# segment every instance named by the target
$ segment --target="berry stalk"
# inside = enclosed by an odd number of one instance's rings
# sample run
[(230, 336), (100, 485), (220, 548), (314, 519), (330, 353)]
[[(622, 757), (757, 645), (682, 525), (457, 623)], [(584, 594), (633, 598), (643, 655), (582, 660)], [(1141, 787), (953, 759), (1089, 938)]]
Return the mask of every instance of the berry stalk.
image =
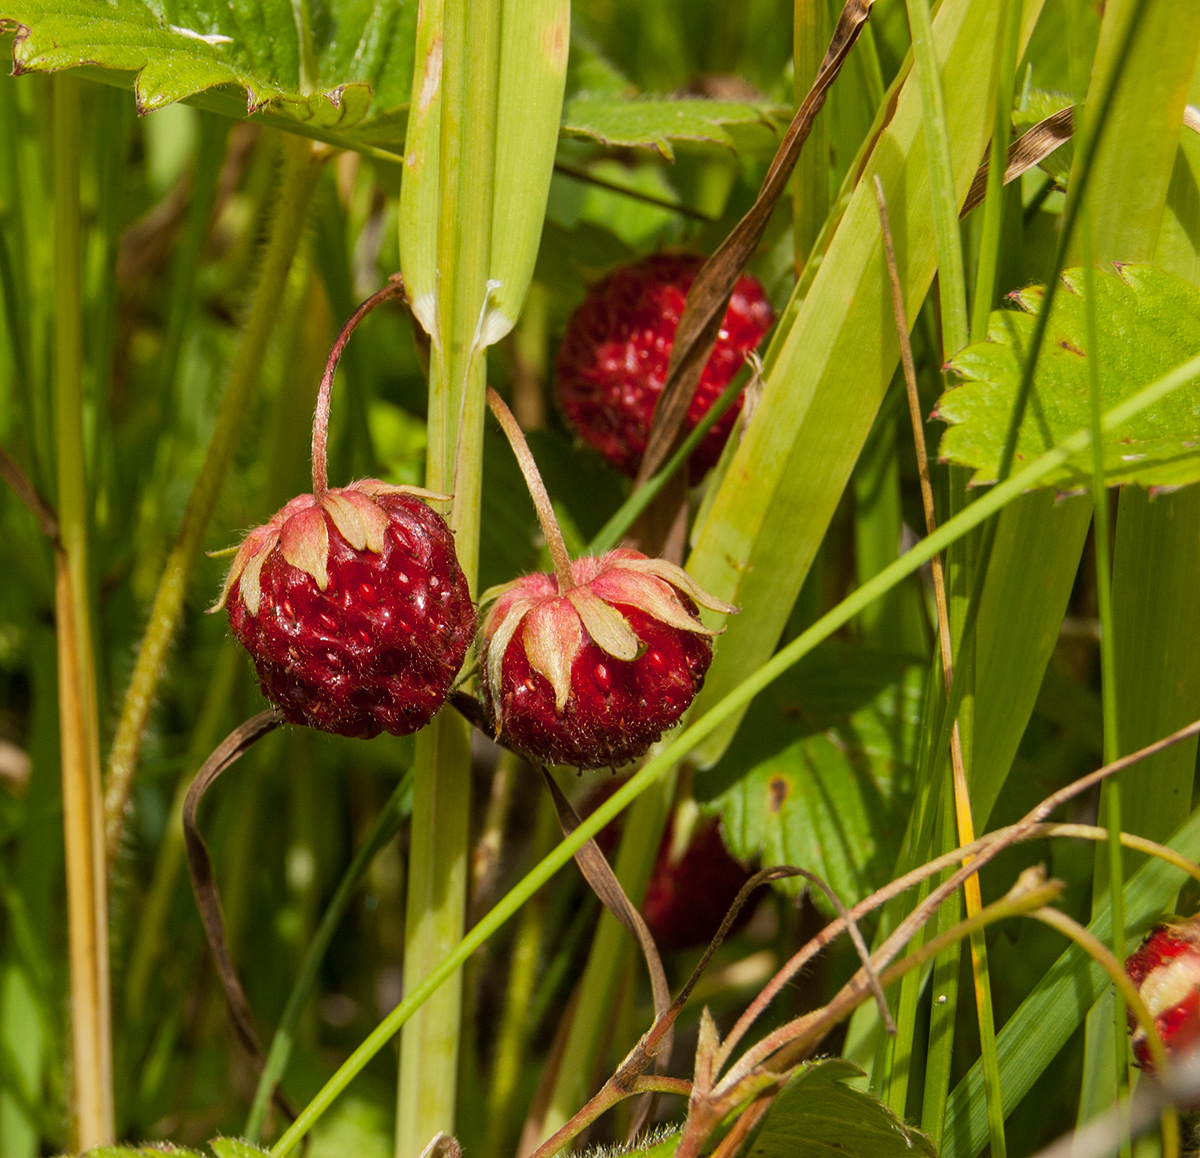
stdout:
[(487, 402), (509, 442), (524, 477), (553, 562), (560, 595), (576, 587), (571, 562), (547, 490), (522, 430), (506, 404), (497, 392), (489, 387), (487, 391)]
[(323, 499), (328, 489), (327, 472), (327, 441), (333, 379), (343, 351), (351, 336), (363, 319), (383, 302), (404, 295), (403, 279), (399, 274), (393, 274), (384, 287), (360, 304), (343, 326), (330, 352), (318, 393), (312, 433), (312, 465), (313, 493), (318, 502)]

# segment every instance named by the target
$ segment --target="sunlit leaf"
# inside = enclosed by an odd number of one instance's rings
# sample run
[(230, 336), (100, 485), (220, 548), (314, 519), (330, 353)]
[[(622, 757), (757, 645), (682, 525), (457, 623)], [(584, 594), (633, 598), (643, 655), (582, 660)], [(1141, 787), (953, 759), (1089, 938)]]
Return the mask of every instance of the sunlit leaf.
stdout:
[[(139, 109), (144, 112), (203, 93), (225, 98), (234, 114), (267, 110), (324, 137), (362, 128), (390, 145), (403, 140), (404, 110), (410, 96), (415, 0), (338, 0), (315, 13), (311, 27), (298, 19), (299, 6), (266, 2), (236, 4), (223, 0), (188, 0), (176, 9), (148, 0), (54, 0), (8, 0), (0, 5), (0, 23), (18, 26), (12, 52), (15, 72), (53, 71), (84, 66), (110, 83), (132, 83)], [(118, 78), (101, 70), (115, 70), (129, 75)]]
[[(1113, 272), (1096, 274), (1101, 406), (1106, 411), (1200, 351), (1200, 289), (1164, 271), (1146, 266), (1126, 265)], [(1019, 309), (994, 312), (987, 342), (969, 347), (954, 358), (950, 365), (966, 382), (945, 392), (934, 415), (950, 425), (940, 443), (941, 460), (975, 468), (975, 484), (995, 480), (1006, 431), (1044, 290), (1033, 286), (1014, 296)], [(1063, 291), (1057, 294), (1017, 450), (1017, 463), (1029, 461), (1090, 422), (1088, 351), (1082, 271), (1065, 272)], [(1177, 487), (1200, 480), (1200, 378), (1105, 437), (1105, 473), (1110, 484), (1135, 483), (1149, 487)], [(1091, 481), (1091, 451), (1086, 449), (1045, 481), (1063, 490), (1085, 488)]]
[(683, 142), (720, 145), (738, 151), (774, 150), (788, 117), (787, 111), (774, 103), (643, 97), (632, 99), (584, 94), (568, 100), (564, 112), (564, 132), (572, 136), (589, 138), (607, 146), (653, 148), (666, 158), (674, 157), (672, 142)]

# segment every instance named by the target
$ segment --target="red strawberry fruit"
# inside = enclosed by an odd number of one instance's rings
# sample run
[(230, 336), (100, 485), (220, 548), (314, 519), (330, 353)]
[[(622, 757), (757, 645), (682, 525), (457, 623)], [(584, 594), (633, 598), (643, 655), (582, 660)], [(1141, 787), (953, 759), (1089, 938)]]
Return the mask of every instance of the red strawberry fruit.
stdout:
[(355, 325), (375, 304), (400, 291), (394, 282), (357, 310), (335, 344), (319, 394), (313, 441), (313, 493), (294, 498), (267, 522), (249, 533), (238, 550), (214, 611), (226, 606), (233, 634), (253, 658), (263, 692), (289, 721), (348, 736), (371, 737), (384, 730), (405, 735), (423, 727), (443, 703), (474, 636), (476, 619), (466, 579), (459, 565), (450, 528), (420, 497), (446, 497), (369, 478), (335, 490), (326, 487), (325, 446), (331, 384), (338, 357)]
[[(1134, 983), (1154, 1020), (1168, 1056), (1183, 1053), (1200, 1042), (1200, 921), (1193, 917), (1189, 920), (1176, 920), (1158, 925), (1126, 961), (1126, 972)], [(1139, 1065), (1148, 1070), (1153, 1069), (1148, 1044), (1148, 1035), (1130, 1011), (1129, 1019), (1134, 1055)]]
[[(661, 845), (642, 905), (642, 912), (660, 950), (673, 950), (708, 944), (716, 934), (739, 893), (751, 875), (726, 849), (717, 819), (709, 818), (698, 822), (682, 855), (675, 856), (669, 829)], [(740, 927), (752, 915), (753, 907), (746, 903), (739, 912), (732, 928)]]
[(486, 703), (499, 738), (540, 762), (584, 768), (616, 767), (640, 756), (682, 715), (702, 685), (711, 657), (710, 631), (697, 618), (696, 603), (728, 610), (701, 590), (679, 566), (619, 548), (598, 558), (580, 558), (570, 565), (569, 578), (544, 573), (527, 576), (485, 593), (480, 606), (490, 606), (483, 625), (483, 681)]
[(734, 609), (704, 592), (681, 567), (625, 548), (571, 562), (540, 476), (519, 426), (499, 396), (489, 390), (489, 403), (511, 443), (525, 475), (555, 567), (554, 573), (529, 575), (485, 592), (480, 605), (486, 612), (481, 633), (481, 662), (485, 705), (498, 739), (538, 762), (588, 769), (620, 765), (640, 756), (682, 715), (701, 686), (711, 660), (711, 631), (698, 618), (697, 604), (730, 614)]
[[(624, 473), (635, 476), (645, 450), (657, 401), (664, 385), (674, 338), (690, 286), (705, 261), (700, 255), (656, 254), (614, 271), (590, 288), (583, 302), (569, 319), (557, 359), (558, 392), (568, 420), (581, 437)], [(738, 279), (715, 346), (698, 385), (688, 413), (688, 428), (694, 427), (737, 373), (748, 353), (756, 348), (773, 322), (773, 311), (758, 280), (745, 274)], [(696, 479), (716, 463), (741, 406), (740, 398), (713, 427), (693, 455), (689, 468)]]

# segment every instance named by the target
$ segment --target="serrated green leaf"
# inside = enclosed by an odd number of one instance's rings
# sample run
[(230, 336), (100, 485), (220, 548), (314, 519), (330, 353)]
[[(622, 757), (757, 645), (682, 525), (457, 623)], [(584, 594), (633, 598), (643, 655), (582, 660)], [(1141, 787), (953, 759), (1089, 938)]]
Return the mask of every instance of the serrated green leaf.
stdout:
[(832, 1151), (846, 1158), (933, 1158), (935, 1151), (931, 1141), (921, 1132), (904, 1124), (887, 1106), (867, 1094), (844, 1083), (863, 1075), (857, 1066), (843, 1060), (830, 1058), (808, 1064), (791, 1080), (776, 1099), (748, 1153), (749, 1158), (823, 1158)]
[[(861, 897), (888, 879), (904, 824), (903, 813), (920, 709), (922, 670), (905, 659), (838, 644), (823, 648), (757, 699), (735, 744), (701, 785), (710, 791), (735, 779), (708, 807), (720, 815), (725, 840), (734, 856), (768, 865), (793, 864), (819, 874), (847, 904)], [(788, 880), (775, 887), (794, 895), (806, 888), (807, 882)], [(827, 913), (832, 909), (823, 894), (813, 889), (813, 900)]]
[(117, 84), (132, 83), (139, 110), (145, 112), (204, 93), (229, 102), (230, 87), (241, 92), (245, 116), (265, 110), (319, 137), (338, 141), (352, 130), (361, 129), (382, 147), (395, 147), (403, 140), (404, 112), (411, 86), (415, 0), (335, 0), (315, 28), (298, 23), (293, 5), (264, 0), (241, 5), (224, 0), (187, 0), (171, 18), (158, 4), (139, 0), (8, 0), (0, 5), (0, 24), (19, 28), (13, 46), (14, 72), (49, 72), (85, 66), (87, 74)]
[(269, 1152), (244, 1140), (232, 1138), (218, 1138), (210, 1141), (209, 1145), (216, 1158), (263, 1158)]
[(674, 157), (672, 142), (683, 142), (720, 145), (735, 151), (773, 150), (778, 144), (781, 127), (787, 122), (787, 110), (771, 102), (750, 102), (642, 97), (627, 100), (607, 95), (582, 94), (569, 100), (564, 109), (563, 131), (570, 136), (589, 138), (607, 146), (652, 148), (668, 159)]
[[(1200, 289), (1172, 275), (1149, 266), (1127, 265), (1095, 278), (1099, 324), (1101, 405), (1108, 409), (1200, 351)], [(940, 459), (975, 469), (974, 484), (995, 481), (1006, 430), (1043, 291), (1033, 286), (1014, 297), (1025, 312), (1004, 310), (993, 313), (987, 342), (966, 348), (949, 365), (967, 381), (943, 394), (934, 415), (951, 426), (940, 440)], [(1029, 461), (1088, 422), (1089, 406), (1086, 326), (1081, 270), (1064, 273), (1065, 292), (1057, 294), (1017, 450), (1017, 462)], [(1199, 379), (1108, 436), (1104, 450), (1106, 478), (1111, 485), (1133, 483), (1149, 487), (1178, 487), (1200, 480), (1200, 383)], [(1063, 491), (1091, 485), (1091, 452), (1087, 449), (1045, 480)]]

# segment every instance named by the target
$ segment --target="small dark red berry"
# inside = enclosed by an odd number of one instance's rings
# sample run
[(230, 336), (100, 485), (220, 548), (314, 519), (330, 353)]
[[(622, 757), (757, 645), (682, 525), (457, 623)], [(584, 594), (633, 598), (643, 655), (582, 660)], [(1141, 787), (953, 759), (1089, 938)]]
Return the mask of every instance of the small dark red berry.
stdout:
[(411, 489), (366, 479), (322, 495), (300, 495), (246, 537), (235, 558), (216, 609), (226, 605), (233, 634), (253, 658), (263, 692), (290, 721), (347, 736), (370, 737), (384, 731), (402, 735), (421, 729), (441, 706), (463, 662), (476, 628), (476, 617), (448, 525)]
[(550, 574), (532, 574), (485, 593), (480, 606), (490, 606), (482, 630), (482, 665), (485, 702), (498, 736), (539, 762), (587, 769), (617, 766), (639, 757), (682, 715), (702, 685), (712, 655), (710, 632), (698, 619), (696, 603), (727, 612), (734, 609), (708, 595), (678, 566), (620, 548), (598, 558), (583, 558), (570, 563), (571, 586)]
[[(657, 401), (664, 385), (674, 338), (689, 289), (705, 260), (698, 255), (656, 254), (616, 270), (591, 287), (584, 301), (570, 317), (556, 361), (559, 397), (569, 422), (582, 438), (625, 474), (635, 475), (644, 454)], [(715, 346), (698, 385), (688, 415), (688, 428), (695, 426), (739, 370), (749, 352), (756, 348), (773, 322), (773, 312), (760, 283), (748, 274), (738, 279)], [(712, 429), (691, 458), (691, 476), (698, 478), (716, 463), (742, 404), (740, 398)]]
[[(682, 856), (674, 857), (669, 828), (661, 846), (642, 906), (642, 912), (658, 946), (666, 951), (708, 944), (718, 931), (730, 908), (751, 874), (727, 852), (716, 818), (699, 821)], [(734, 929), (744, 923), (752, 913), (752, 906), (748, 903), (739, 911), (734, 923)]]
[[(1126, 961), (1126, 972), (1137, 988), (1154, 1021), (1168, 1056), (1183, 1053), (1200, 1042), (1200, 920), (1193, 918), (1188, 920), (1177, 920), (1158, 925)], [(1153, 1069), (1145, 1031), (1130, 1011), (1129, 1020), (1134, 1055), (1139, 1065), (1148, 1070)]]

